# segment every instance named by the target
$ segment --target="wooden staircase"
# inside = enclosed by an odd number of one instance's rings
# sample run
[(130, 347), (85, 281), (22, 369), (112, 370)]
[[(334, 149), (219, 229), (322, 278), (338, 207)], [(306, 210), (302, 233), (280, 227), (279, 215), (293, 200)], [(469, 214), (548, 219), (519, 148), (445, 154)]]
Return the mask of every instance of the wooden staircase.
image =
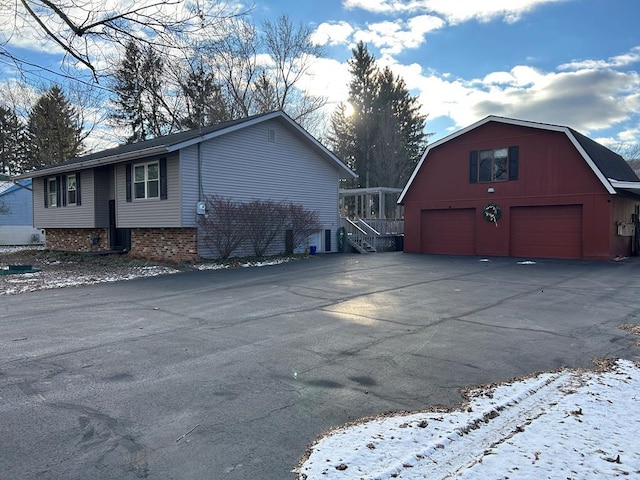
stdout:
[(362, 219), (360, 218), (352, 219), (345, 217), (341, 217), (341, 225), (345, 230), (348, 243), (354, 251), (363, 254), (385, 251), (393, 251), (396, 247), (396, 238), (402, 234), (403, 226), (403, 222), (399, 220)]
[(362, 238), (358, 237), (354, 237), (348, 236), (349, 244), (357, 251), (362, 254), (371, 253), (375, 253), (377, 250), (370, 244)]

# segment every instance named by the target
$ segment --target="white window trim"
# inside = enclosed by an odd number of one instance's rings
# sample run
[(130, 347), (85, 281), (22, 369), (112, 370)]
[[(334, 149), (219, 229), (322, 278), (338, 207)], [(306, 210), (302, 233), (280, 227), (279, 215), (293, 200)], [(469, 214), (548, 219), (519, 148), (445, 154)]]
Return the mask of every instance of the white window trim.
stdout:
[[(56, 177), (47, 177), (47, 200), (49, 208), (57, 208), (57, 195), (59, 194), (58, 189), (58, 183)], [(54, 191), (51, 188), (52, 182), (55, 187)], [(54, 200), (52, 202), (52, 195)]]
[[(132, 199), (135, 201), (159, 200), (161, 196), (160, 189), (160, 162), (157, 160), (148, 162), (134, 164), (132, 167)], [(158, 169), (158, 177), (155, 181), (157, 182), (158, 186), (158, 190), (157, 196), (149, 197), (148, 186), (149, 182), (148, 175), (148, 167), (152, 165), (156, 165)], [(135, 176), (136, 168), (140, 167), (144, 167), (144, 181), (142, 182), (136, 182)], [(143, 197), (139, 197), (135, 194), (137, 193), (136, 185), (140, 183), (143, 183), (145, 196)]]
[[(65, 193), (66, 197), (66, 205), (71, 206), (77, 205), (77, 181), (78, 175), (76, 174), (70, 174), (66, 176), (66, 181), (67, 189)], [(72, 190), (69, 187), (69, 177), (73, 177), (75, 181), (75, 188)], [(70, 191), (74, 191), (75, 193), (75, 197), (76, 201), (72, 202), (69, 201), (69, 193)]]

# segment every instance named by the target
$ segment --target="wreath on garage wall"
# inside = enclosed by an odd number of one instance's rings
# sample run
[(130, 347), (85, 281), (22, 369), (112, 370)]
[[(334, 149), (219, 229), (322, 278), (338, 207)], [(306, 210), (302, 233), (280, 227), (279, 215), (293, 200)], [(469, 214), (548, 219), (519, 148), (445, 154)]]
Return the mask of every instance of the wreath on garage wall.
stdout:
[(501, 218), (502, 213), (501, 209), (496, 203), (490, 203), (484, 207), (483, 212), (483, 216), (485, 220), (495, 223), (497, 227), (497, 220)]

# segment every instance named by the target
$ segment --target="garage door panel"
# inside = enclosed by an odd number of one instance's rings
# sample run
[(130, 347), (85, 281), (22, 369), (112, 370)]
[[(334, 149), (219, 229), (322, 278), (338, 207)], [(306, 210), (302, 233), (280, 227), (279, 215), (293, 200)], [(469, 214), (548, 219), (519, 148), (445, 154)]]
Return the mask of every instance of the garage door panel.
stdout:
[(421, 214), (421, 252), (426, 253), (449, 254), (462, 254), (471, 255), (475, 254), (475, 209), (445, 209), (441, 210), (423, 210)]
[(582, 258), (582, 205), (563, 205), (557, 206), (514, 207), (510, 211), (511, 235), (510, 233), (511, 255), (520, 257), (559, 258)]

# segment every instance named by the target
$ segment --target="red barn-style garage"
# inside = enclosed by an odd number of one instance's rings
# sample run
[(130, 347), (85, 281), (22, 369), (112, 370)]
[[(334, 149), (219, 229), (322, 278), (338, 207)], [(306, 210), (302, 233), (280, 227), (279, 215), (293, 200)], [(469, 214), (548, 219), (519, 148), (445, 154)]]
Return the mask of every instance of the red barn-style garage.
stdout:
[(417, 253), (581, 259), (610, 259), (638, 253), (638, 214), (640, 210), (640, 180), (624, 159), (612, 151), (568, 127), (493, 116), (489, 117), (431, 144), (425, 152), (400, 196), (399, 203), (404, 204), (405, 220), (404, 252)]

